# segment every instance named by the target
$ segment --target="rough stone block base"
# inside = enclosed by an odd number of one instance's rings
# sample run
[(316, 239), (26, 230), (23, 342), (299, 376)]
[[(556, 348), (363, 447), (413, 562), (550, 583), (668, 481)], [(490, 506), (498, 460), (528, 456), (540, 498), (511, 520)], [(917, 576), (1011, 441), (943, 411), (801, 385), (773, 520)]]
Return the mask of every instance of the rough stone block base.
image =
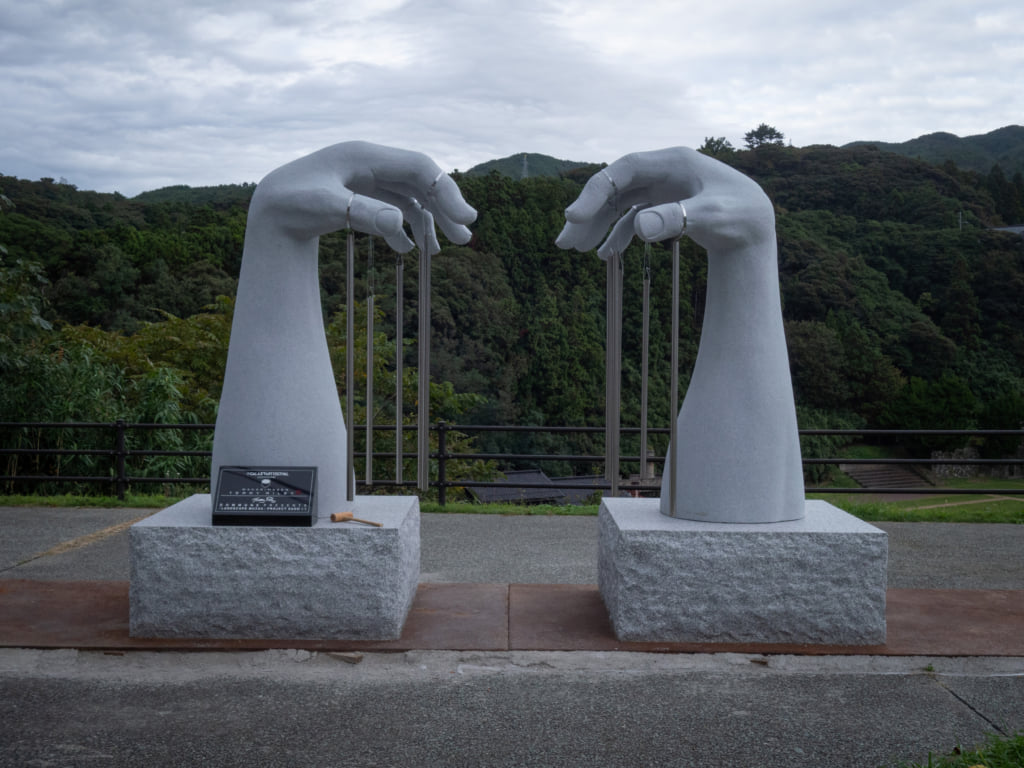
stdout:
[(807, 501), (805, 519), (769, 524), (701, 523), (660, 515), (657, 499), (606, 499), (602, 502), (599, 524), (599, 588), (618, 639), (631, 641), (807, 643), (841, 645), (868, 645), (886, 642), (885, 609), (888, 547), (886, 533), (823, 501)]
[(243, 527), (211, 525), (211, 496), (200, 493), (135, 524), (130, 531), (130, 635), (140, 637), (303, 639), (329, 638), (386, 640), (399, 638), (417, 587), (420, 562), (419, 506), (417, 497), (358, 497), (347, 508), (359, 517), (383, 523), (382, 529), (356, 523), (333, 523), (322, 519), (313, 527)]

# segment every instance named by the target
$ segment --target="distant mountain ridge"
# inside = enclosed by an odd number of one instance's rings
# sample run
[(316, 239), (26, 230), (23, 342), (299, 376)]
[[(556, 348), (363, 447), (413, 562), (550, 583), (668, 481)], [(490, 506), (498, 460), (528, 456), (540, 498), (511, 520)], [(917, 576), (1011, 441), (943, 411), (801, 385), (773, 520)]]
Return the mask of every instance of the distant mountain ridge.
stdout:
[(185, 203), (195, 205), (214, 205), (247, 204), (257, 184), (248, 183), (193, 187), (186, 185), (174, 185), (140, 193), (131, 199), (144, 203)]
[(487, 161), (472, 167), (464, 173), (471, 176), (483, 176), (495, 170), (501, 175), (517, 180), (530, 177), (559, 176), (579, 168), (592, 165), (588, 162), (564, 160), (538, 153), (527, 153), (523, 152), (504, 158)]
[[(853, 141), (843, 147), (874, 146), (881, 150), (940, 166), (949, 161), (961, 169), (987, 175), (997, 163), (1008, 180), (1018, 173), (1024, 174), (1024, 126), (1010, 125), (982, 134), (962, 138), (948, 132), (936, 132), (898, 143), (871, 141)], [(592, 172), (603, 166), (599, 163), (560, 159), (545, 154), (520, 152), (506, 157), (483, 162), (463, 172), (468, 176), (485, 176), (493, 171), (515, 180), (532, 177), (580, 176), (582, 168)], [(254, 182), (205, 187), (173, 186), (141, 193), (132, 199), (146, 203), (169, 202), (187, 202), (200, 205), (214, 205), (247, 204), (255, 187)]]
[(1024, 174), (1024, 126), (1009, 125), (984, 134), (962, 137), (946, 132), (931, 133), (900, 143), (869, 141), (852, 142), (844, 147), (872, 145), (882, 150), (917, 159), (936, 165), (951, 161), (961, 169), (986, 174), (998, 163), (1007, 179), (1019, 172)]
[[(936, 132), (898, 143), (865, 140), (848, 143), (844, 148), (868, 145), (890, 152), (940, 166), (949, 160), (961, 169), (986, 174), (998, 163), (1007, 179), (1019, 172), (1024, 174), (1024, 126), (1009, 125), (984, 134), (962, 137), (946, 132)], [(559, 176), (580, 168), (595, 165), (591, 162), (564, 160), (537, 153), (517, 153), (508, 157), (484, 162), (469, 169), (465, 174), (475, 176), (486, 175), (494, 169), (504, 176), (516, 179), (532, 176)]]

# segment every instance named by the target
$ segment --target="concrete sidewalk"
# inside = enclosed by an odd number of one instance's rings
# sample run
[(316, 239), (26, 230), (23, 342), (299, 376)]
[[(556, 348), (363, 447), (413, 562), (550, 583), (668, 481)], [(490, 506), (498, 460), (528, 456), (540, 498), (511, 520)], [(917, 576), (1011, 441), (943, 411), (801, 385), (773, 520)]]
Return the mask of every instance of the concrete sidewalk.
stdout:
[[(889, 604), (908, 624), (890, 621), (890, 640), (918, 644), (902, 650), (768, 647), (631, 648), (609, 638), (596, 589), (596, 518), (424, 515), (422, 521), (422, 581), (406, 644), (391, 648), (311, 647), (285, 642), (241, 652), (210, 651), (192, 643), (188, 651), (58, 643), (52, 648), (0, 647), (0, 766), (46, 765), (559, 766), (878, 766), (977, 743), (987, 734), (1024, 730), (1024, 632), (1012, 624), (1024, 615), (1024, 525), (880, 524), (890, 534)], [(101, 625), (117, 636), (126, 620), (127, 525), (146, 510), (0, 509), (0, 608), (0, 635), (12, 629), (14, 613), (45, 631)], [(427, 643), (424, 627), (438, 630), (444, 643)]]

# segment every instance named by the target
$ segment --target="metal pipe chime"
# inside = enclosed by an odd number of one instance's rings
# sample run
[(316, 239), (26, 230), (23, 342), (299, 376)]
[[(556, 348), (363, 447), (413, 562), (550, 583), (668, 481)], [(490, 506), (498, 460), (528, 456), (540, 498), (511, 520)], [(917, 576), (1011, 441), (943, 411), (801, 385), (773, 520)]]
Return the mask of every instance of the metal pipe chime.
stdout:
[(672, 297), (670, 399), (670, 440), (668, 456), (669, 472), (669, 507), (670, 513), (675, 511), (677, 494), (677, 463), (676, 459), (678, 438), (678, 364), (680, 285), (680, 260), (679, 239), (672, 241)]
[(606, 340), (606, 479), (611, 485), (611, 496), (617, 496), (619, 487), (619, 451), (621, 416), (621, 350), (623, 261), (622, 254), (612, 252), (607, 260)]
[(641, 459), (640, 476), (641, 485), (650, 479), (647, 459), (648, 401), (649, 343), (650, 315), (650, 290), (651, 272), (650, 263), (651, 243), (644, 243), (643, 270), (642, 321), (641, 399), (640, 428), (640, 455)]
[(346, 416), (347, 462), (346, 471), (347, 501), (354, 502), (355, 490), (354, 453), (354, 283), (355, 239), (354, 231), (349, 228), (347, 241), (346, 301), (347, 305), (346, 316)]
[(404, 360), (404, 256), (400, 253), (396, 253), (395, 269), (396, 273), (396, 346), (395, 369), (395, 415), (396, 431), (395, 454), (395, 481), (399, 486), (403, 481), (403, 425), (404, 413), (403, 396)]
[(366, 434), (365, 483), (369, 486), (373, 486), (373, 450), (374, 412), (373, 408), (374, 380), (374, 332), (375, 298), (374, 253), (373, 239), (370, 235), (368, 245), (367, 257), (368, 277), (367, 313), (366, 350)]
[(431, 261), (427, 245), (426, 226), (424, 230), (422, 241), (419, 245), (420, 257), (419, 269), (418, 338), (418, 394), (417, 423), (418, 434), (417, 475), (417, 487), (422, 492), (429, 491), (429, 393), (431, 310)]

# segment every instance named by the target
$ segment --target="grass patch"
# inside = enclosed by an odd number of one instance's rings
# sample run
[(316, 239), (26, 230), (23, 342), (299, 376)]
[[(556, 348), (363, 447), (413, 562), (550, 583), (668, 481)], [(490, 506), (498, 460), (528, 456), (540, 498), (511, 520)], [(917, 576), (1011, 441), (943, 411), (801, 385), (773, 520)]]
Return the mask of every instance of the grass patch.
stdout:
[[(808, 499), (822, 499), (865, 521), (876, 522), (1024, 523), (1024, 496), (1002, 498), (991, 495), (938, 495), (893, 501), (880, 501), (857, 494), (817, 494), (808, 492)], [(58, 495), (52, 496), (18, 495), (0, 495), (0, 506), (49, 507), (166, 508), (189, 495), (169, 496), (158, 494), (130, 494), (123, 501), (111, 496)], [(435, 502), (421, 501), (420, 510), (425, 513), (561, 516), (597, 516), (599, 504), (575, 506), (563, 505), (484, 504), (472, 502), (451, 502), (443, 506)], [(986, 479), (985, 484), (995, 488), (1021, 488), (1021, 481), (999, 481)], [(970, 487), (979, 481), (967, 479), (948, 483), (954, 487)]]
[(439, 503), (421, 502), (420, 509), (422, 513), (477, 514), (544, 516), (558, 515), (563, 516), (597, 516), (600, 505), (557, 505), (487, 504), (467, 502), (448, 503), (442, 507)]
[[(167, 496), (159, 494), (129, 494), (121, 501), (115, 496), (90, 496), (69, 494), (48, 496), (36, 495), (0, 495), (0, 506), (17, 507), (80, 507), (103, 508), (165, 508), (185, 498), (188, 494), (180, 496)], [(484, 504), (469, 502), (451, 502), (443, 506), (435, 502), (422, 501), (420, 505), (421, 512), (428, 513), (513, 515), (566, 516), (594, 516), (598, 514), (599, 505), (564, 506), (560, 505)]]
[(901, 763), (895, 768), (1021, 768), (1024, 764), (1024, 732), (1006, 737), (990, 735), (984, 744), (974, 749), (967, 750), (957, 747), (950, 754), (939, 756), (930, 753), (925, 763)]
[(903, 507), (889, 503), (854, 503), (841, 507), (851, 514), (863, 520), (871, 522), (879, 521), (900, 522), (995, 523), (1024, 524), (1024, 503), (1019, 503), (1014, 507), (978, 506), (957, 506), (945, 508), (925, 508)]
[(955, 488), (973, 488), (982, 487), (987, 489), (1004, 490), (1019, 490), (1024, 489), (1024, 480), (1018, 479), (1006, 479), (998, 478), (985, 477), (981, 478), (953, 478), (947, 479), (942, 482), (942, 487)]
[[(862, 494), (820, 493), (808, 492), (808, 499), (822, 499), (866, 521), (982, 523), (1001, 523), (1024, 524), (1024, 495), (1000, 496), (998, 492), (1024, 489), (1024, 481), (1017, 479), (1001, 479), (984, 477), (948, 479), (931, 494), (926, 496), (883, 501)], [(992, 489), (992, 493), (978, 494), (942, 494), (943, 488), (956, 489), (978, 488)]]
[(881, 501), (866, 499), (861, 495), (823, 494), (808, 494), (808, 498), (823, 499), (863, 520), (871, 522), (939, 522), (962, 523), (999, 523), (1024, 524), (1024, 497), (999, 499), (988, 495), (980, 496), (966, 495), (934, 496), (896, 501)]

